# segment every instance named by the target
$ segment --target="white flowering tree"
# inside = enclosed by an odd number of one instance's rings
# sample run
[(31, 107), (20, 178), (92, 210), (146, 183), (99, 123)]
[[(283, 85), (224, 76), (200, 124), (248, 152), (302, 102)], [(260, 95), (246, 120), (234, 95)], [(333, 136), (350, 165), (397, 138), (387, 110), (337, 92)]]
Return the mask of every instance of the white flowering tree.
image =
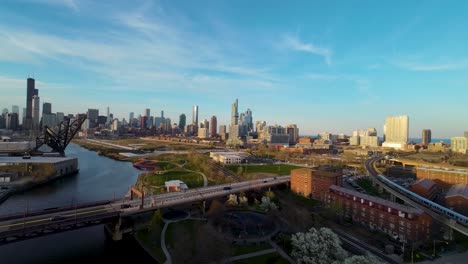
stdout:
[(244, 196), (240, 196), (238, 197), (239, 203), (239, 205), (244, 206), (246, 206), (248, 203), (248, 198)]
[(237, 206), (238, 204), (237, 195), (235, 194), (230, 194), (228, 200), (226, 202), (227, 205), (232, 206)]
[(278, 208), (278, 207), (275, 203), (271, 201), (269, 197), (263, 196), (261, 200), (260, 208), (264, 211), (267, 212), (271, 210), (277, 210)]
[(332, 263), (335, 264), (342, 263), (347, 256), (346, 251), (342, 249), (340, 240), (337, 235), (327, 228), (320, 228), (319, 230), (312, 228), (307, 232), (303, 233), (299, 233), (292, 235), (291, 242), (293, 247), (292, 256), (296, 260), (298, 264), (328, 264)]
[(362, 256), (358, 256), (356, 255), (346, 259), (345, 260), (343, 263), (344, 264), (380, 264), (381, 262), (377, 259), (374, 257), (370, 255)]

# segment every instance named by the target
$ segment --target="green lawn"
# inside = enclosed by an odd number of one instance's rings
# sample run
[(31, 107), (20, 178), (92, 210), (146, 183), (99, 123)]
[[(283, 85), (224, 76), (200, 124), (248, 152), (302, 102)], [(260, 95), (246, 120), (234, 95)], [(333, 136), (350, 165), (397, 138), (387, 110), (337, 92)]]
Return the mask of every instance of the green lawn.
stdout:
[(235, 173), (238, 173), (239, 169), (239, 167), (242, 167), (242, 170), (244, 174), (255, 173), (269, 173), (279, 175), (288, 175), (290, 174), (292, 169), (302, 168), (300, 167), (291, 165), (281, 164), (271, 164), (267, 165), (229, 165), (225, 166), (226, 168), (227, 169)]
[(283, 202), (289, 201), (295, 204), (299, 205), (303, 207), (312, 208), (321, 203), (317, 200), (305, 197), (297, 194), (288, 189), (284, 190), (282, 190), (277, 192), (277, 197), (280, 201), (284, 200)]
[(241, 245), (233, 246), (233, 256), (236, 256), (246, 254), (263, 250), (272, 248), (271, 247), (271, 245), (267, 244), (264, 244), (260, 245)]
[(158, 258), (158, 260), (165, 262), (166, 258), (164, 254), (164, 253), (159, 245), (159, 243), (155, 241), (152, 241), (152, 239), (159, 239), (159, 237), (157, 238), (151, 238), (150, 233), (145, 230), (141, 231), (138, 231), (136, 234), (137, 238), (147, 247), (148, 247), (152, 254)]
[(186, 233), (188, 233), (190, 238), (192, 238), (193, 244), (197, 242), (193, 239), (195, 237), (196, 225), (197, 220), (187, 219), (189, 220), (185, 220), (174, 223), (169, 224), (169, 225), (166, 231), (166, 245), (170, 246), (171, 248), (175, 248), (174, 247), (177, 242), (177, 238), (175, 233), (177, 229), (182, 230)]
[(268, 254), (251, 258), (235, 262), (233, 263), (240, 264), (286, 264), (289, 262), (288, 261), (284, 259), (279, 255), (276, 253), (270, 253), (272, 254)]
[(155, 186), (164, 186), (165, 181), (176, 180), (180, 180), (187, 184), (188, 188), (195, 188), (203, 186), (203, 177), (199, 174), (191, 172), (184, 171), (180, 171), (176, 170), (177, 171), (170, 171), (163, 174), (154, 174), (145, 177), (145, 182), (150, 185)]

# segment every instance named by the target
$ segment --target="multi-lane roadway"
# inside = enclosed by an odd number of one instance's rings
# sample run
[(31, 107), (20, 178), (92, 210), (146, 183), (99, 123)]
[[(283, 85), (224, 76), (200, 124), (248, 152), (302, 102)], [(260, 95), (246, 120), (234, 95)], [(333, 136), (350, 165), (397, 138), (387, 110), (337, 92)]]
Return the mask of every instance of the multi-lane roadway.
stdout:
[(253, 189), (262, 188), (288, 183), (290, 180), (290, 176), (279, 176), (220, 185), (191, 189), (185, 191), (146, 196), (143, 201), (140, 199), (131, 200), (127, 199), (123, 199), (115, 201), (99, 202), (94, 205), (70, 207), (58, 208), (51, 210), (46, 210), (30, 212), (23, 215), (5, 216), (0, 216), (0, 242), (19, 235), (34, 235), (39, 232), (44, 236), (44, 232), (62, 230), (67, 230), (69, 226), (77, 227), (100, 223), (106, 221), (139, 213), (155, 210), (159, 208), (164, 208), (207, 200), (218, 197), (226, 196), (232, 193), (236, 193)]

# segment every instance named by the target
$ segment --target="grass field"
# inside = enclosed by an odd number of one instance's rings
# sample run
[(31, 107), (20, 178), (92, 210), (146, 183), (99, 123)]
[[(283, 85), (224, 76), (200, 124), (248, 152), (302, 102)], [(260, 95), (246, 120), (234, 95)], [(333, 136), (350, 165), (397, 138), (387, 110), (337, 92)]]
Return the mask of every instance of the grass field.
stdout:
[(195, 188), (203, 186), (203, 178), (200, 174), (191, 172), (183, 171), (170, 171), (160, 175), (158, 174), (154, 174), (145, 177), (145, 182), (150, 185), (155, 186), (164, 186), (165, 181), (176, 180), (180, 180), (187, 184), (188, 188)]
[(256, 173), (268, 173), (278, 175), (288, 175), (290, 174), (292, 169), (296, 169), (301, 167), (291, 165), (281, 164), (272, 164), (268, 165), (227, 165), (226, 168), (234, 173), (238, 173), (239, 172), (239, 168), (242, 168), (242, 172), (245, 174)]
[(288, 261), (284, 259), (279, 255), (276, 253), (270, 253), (272, 254), (268, 254), (251, 258), (234, 262), (236, 264), (284, 264), (288, 263)]
[(236, 256), (246, 254), (263, 250), (272, 248), (271, 245), (267, 244), (263, 244), (265, 245), (237, 245), (232, 247), (233, 249), (233, 256)]

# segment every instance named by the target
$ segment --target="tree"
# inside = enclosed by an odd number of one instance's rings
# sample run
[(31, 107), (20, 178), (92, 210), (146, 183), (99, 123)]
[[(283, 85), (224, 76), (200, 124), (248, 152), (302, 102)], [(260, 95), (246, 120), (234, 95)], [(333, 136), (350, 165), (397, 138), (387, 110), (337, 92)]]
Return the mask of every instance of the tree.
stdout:
[(312, 227), (307, 233), (299, 233), (292, 235), (291, 241), (292, 247), (293, 245), (292, 257), (296, 259), (297, 263), (302, 264), (319, 264), (340, 263), (345, 260), (347, 255), (345, 250), (342, 249), (340, 240), (337, 235), (328, 228), (321, 228), (318, 230)]
[(226, 201), (226, 205), (231, 206), (237, 206), (238, 204), (237, 195), (235, 194), (230, 194), (228, 200)]
[(278, 207), (275, 203), (271, 201), (269, 197), (264, 196), (261, 200), (262, 200), (262, 204), (261, 202), (260, 207), (263, 211), (267, 212), (271, 210), (277, 210), (278, 208)]
[(356, 256), (353, 256), (344, 260), (343, 264), (377, 264), (381, 263), (374, 257), (370, 255), (363, 256), (359, 256), (355, 255)]

